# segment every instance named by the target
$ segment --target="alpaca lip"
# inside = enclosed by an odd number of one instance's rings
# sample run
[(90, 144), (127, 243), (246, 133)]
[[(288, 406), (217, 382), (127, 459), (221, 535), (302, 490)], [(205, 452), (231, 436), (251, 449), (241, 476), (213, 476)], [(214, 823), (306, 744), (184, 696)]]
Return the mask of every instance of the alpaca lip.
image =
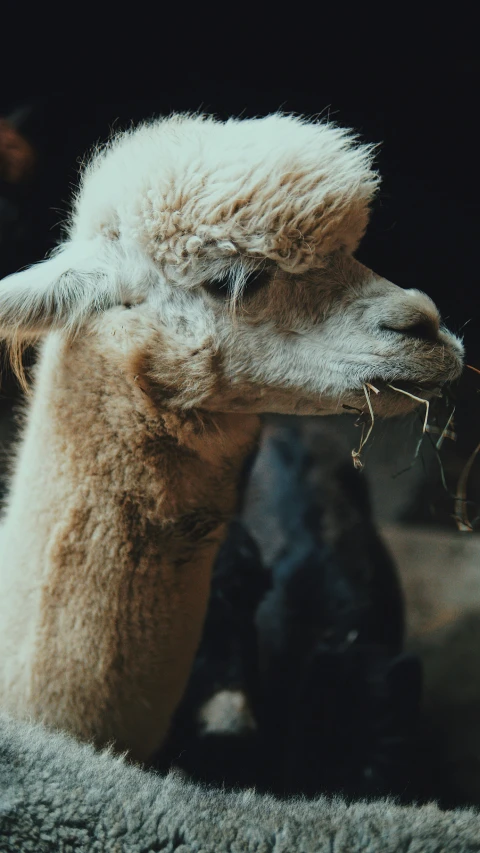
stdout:
[(441, 397), (446, 383), (430, 382), (419, 382), (404, 380), (392, 380), (390, 384), (384, 379), (372, 379), (369, 384), (377, 388), (379, 392), (394, 392), (392, 386), (396, 387), (400, 390), (416, 396), (428, 395), (430, 397), (434, 396)]
[(400, 381), (391, 383), (393, 385), (403, 391), (420, 396), (425, 395), (441, 397), (443, 392), (443, 389), (446, 383), (430, 382), (418, 382)]

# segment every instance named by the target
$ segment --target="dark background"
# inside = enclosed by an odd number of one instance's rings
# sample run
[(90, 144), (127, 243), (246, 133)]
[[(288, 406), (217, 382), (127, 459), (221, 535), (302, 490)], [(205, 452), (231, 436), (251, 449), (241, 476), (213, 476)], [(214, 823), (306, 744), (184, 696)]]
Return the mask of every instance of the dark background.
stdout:
[[(12, 26), (0, 91), (0, 116), (15, 116), (19, 129), (38, 153), (35, 171), (27, 182), (14, 186), (0, 180), (0, 276), (42, 258), (57, 242), (81, 158), (96, 141), (105, 139), (112, 130), (151, 116), (196, 109), (224, 117), (262, 115), (278, 109), (313, 116), (321, 115), (356, 130), (362, 139), (379, 144), (377, 164), (383, 179), (368, 231), (358, 253), (359, 259), (398, 285), (423, 289), (435, 300), (448, 327), (464, 337), (468, 362), (480, 365), (477, 238), (480, 222), (477, 119), (480, 66), (477, 47), (469, 41), (475, 34), (475, 21), (463, 17), (460, 8), (435, 16), (393, 5), (382, 19), (367, 8), (329, 10), (277, 6), (272, 24), (259, 23), (256, 12), (242, 7), (225, 7), (218, 18), (210, 9), (198, 10), (193, 18), (189, 7), (178, 7), (175, 18), (143, 17), (140, 8), (120, 22), (120, 30), (100, 33), (88, 44), (78, 39), (77, 22), (49, 48), (37, 41), (32, 23), (26, 34)], [(458, 392), (457, 429), (459, 439), (454, 450), (446, 447), (446, 465), (452, 484), (480, 437), (480, 377), (467, 370)], [(422, 483), (408, 519), (451, 521), (451, 499), (445, 496), (443, 509), (432, 511), (431, 494), (424, 496)], [(470, 483), (472, 506), (480, 500), (480, 484), (474, 470)], [(3, 384), (4, 404), (16, 392), (8, 377)], [(432, 488), (439, 492), (438, 472)]]
[[(76, 175), (79, 160), (97, 139), (105, 139), (110, 130), (153, 115), (199, 109), (225, 117), (232, 115), (257, 116), (279, 109), (309, 115), (324, 115), (343, 125), (354, 127), (363, 139), (380, 144), (377, 161), (383, 180), (372, 222), (359, 254), (360, 258), (398, 284), (423, 288), (433, 296), (454, 331), (470, 321), (464, 332), (467, 345), (476, 338), (477, 236), (479, 223), (478, 140), (477, 122), (480, 62), (476, 51), (464, 47), (463, 36), (449, 34), (447, 21), (442, 36), (412, 31), (407, 42), (393, 19), (383, 36), (373, 29), (362, 49), (362, 34), (354, 31), (324, 34), (312, 55), (312, 44), (276, 45), (271, 41), (259, 47), (233, 40), (229, 62), (223, 53), (215, 64), (210, 41), (205, 48), (204, 64), (198, 64), (198, 53), (178, 58), (171, 44), (169, 55), (162, 55), (157, 68), (139, 64), (140, 51), (115, 59), (125, 78), (100, 70), (92, 81), (90, 63), (82, 86), (83, 65), (61, 79), (69, 58), (64, 54), (54, 77), (40, 86), (42, 71), (34, 62), (30, 73), (9, 74), (0, 90), (0, 115), (6, 116), (25, 106), (32, 111), (19, 123), (40, 154), (37, 172), (28, 203), (30, 241), (15, 245), (3, 239), (1, 246), (1, 272), (6, 272), (39, 258), (55, 243)], [(474, 22), (464, 22), (465, 37)], [(327, 50), (322, 42), (331, 40)]]

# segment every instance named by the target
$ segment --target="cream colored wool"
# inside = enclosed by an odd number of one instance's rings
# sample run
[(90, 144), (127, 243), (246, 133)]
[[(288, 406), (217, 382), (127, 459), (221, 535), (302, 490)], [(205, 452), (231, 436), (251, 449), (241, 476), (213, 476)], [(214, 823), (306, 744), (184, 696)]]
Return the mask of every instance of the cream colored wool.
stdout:
[(262, 119), (220, 122), (208, 117), (179, 116), (152, 123), (117, 137), (95, 156), (85, 171), (76, 204), (71, 232), (73, 239), (90, 239), (101, 233), (140, 245), (155, 262), (177, 281), (188, 275), (201, 274), (205, 261), (236, 257), (269, 258), (289, 272), (301, 272), (322, 264), (322, 258), (339, 248), (355, 249), (367, 225), (369, 204), (379, 181), (371, 166), (372, 146), (359, 146), (349, 132), (328, 124), (312, 124), (290, 116), (272, 115)]

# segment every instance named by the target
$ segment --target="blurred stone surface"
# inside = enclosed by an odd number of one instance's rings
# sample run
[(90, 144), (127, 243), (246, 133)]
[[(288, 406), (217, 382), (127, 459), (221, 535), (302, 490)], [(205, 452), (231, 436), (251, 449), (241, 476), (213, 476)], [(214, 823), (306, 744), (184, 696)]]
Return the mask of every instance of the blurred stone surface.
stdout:
[(407, 606), (408, 648), (421, 656), (424, 668), (424, 695), (423, 708), (425, 736), (430, 742), (426, 758), (439, 778), (450, 802), (480, 804), (480, 676), (478, 658), (480, 646), (480, 538), (475, 534), (396, 526), (385, 526), (382, 531), (385, 541), (395, 559), (402, 580)]

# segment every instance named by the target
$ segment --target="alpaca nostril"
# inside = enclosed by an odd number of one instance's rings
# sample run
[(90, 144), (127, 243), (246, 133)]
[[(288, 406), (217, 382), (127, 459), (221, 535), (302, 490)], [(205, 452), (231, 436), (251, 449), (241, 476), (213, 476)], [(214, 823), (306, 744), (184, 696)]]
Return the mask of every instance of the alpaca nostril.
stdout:
[(403, 334), (417, 339), (435, 341), (438, 339), (438, 325), (434, 322), (421, 321), (404, 330)]
[(404, 336), (423, 341), (432, 341), (434, 342), (438, 340), (439, 324), (436, 318), (429, 319), (425, 318), (411, 324), (403, 326), (383, 325), (381, 328), (386, 331), (390, 331)]

